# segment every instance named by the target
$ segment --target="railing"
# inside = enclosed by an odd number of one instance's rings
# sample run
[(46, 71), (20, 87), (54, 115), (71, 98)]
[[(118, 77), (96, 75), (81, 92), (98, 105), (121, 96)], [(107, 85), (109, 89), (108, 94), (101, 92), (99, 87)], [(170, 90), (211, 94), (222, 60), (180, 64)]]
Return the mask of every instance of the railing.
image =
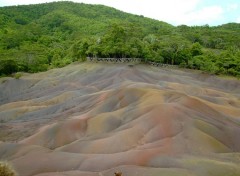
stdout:
[(160, 63), (156, 62), (149, 61), (147, 62), (143, 62), (143, 59), (139, 58), (101, 58), (91, 57), (87, 57), (87, 61), (92, 62), (100, 62), (117, 63), (140, 63), (142, 62), (153, 66), (160, 67), (175, 68), (179, 67), (177, 65), (173, 65)]
[(91, 57), (87, 57), (87, 61), (94, 62), (105, 62), (120, 63), (129, 62), (140, 63), (141, 61), (141, 59), (139, 58), (101, 58)]
[(174, 65), (166, 64), (155, 62), (150, 62), (149, 60), (148, 64), (154, 66), (161, 67), (174, 68), (178, 68), (178, 65)]

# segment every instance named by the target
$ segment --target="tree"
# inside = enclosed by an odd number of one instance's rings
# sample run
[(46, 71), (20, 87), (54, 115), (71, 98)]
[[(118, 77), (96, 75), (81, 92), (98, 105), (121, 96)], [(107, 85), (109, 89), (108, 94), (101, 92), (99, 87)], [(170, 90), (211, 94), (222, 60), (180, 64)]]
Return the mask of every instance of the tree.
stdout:
[(1, 59), (0, 62), (0, 75), (4, 75), (2, 74), (8, 75), (12, 73), (17, 72), (18, 70), (17, 62), (15, 60), (11, 59)]
[(202, 45), (201, 47), (200, 43), (196, 42), (197, 43), (193, 43), (190, 50), (193, 57), (196, 56), (203, 54), (202, 49)]

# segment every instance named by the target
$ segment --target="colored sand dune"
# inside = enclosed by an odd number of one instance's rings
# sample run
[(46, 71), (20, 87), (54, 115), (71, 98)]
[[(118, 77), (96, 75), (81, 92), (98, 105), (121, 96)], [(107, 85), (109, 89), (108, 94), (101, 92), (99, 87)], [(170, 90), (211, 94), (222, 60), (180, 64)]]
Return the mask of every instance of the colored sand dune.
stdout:
[(197, 72), (138, 65), (131, 67), (125, 64), (104, 64), (84, 63), (76, 65), (71, 65), (64, 68), (51, 70), (43, 73), (25, 75), (18, 80), (14, 79), (0, 80), (0, 146), (0, 160), (8, 160), (21, 176), (111, 176), (116, 171), (121, 171), (124, 176), (157, 176), (161, 175), (170, 176), (223, 176), (230, 175), (235, 176), (240, 175), (240, 81), (223, 79)]

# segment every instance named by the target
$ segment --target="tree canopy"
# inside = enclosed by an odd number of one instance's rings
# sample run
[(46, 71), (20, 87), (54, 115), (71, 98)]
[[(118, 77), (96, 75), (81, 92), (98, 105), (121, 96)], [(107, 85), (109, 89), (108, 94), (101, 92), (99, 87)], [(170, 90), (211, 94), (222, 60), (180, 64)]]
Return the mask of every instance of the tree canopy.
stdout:
[(235, 23), (231, 23), (213, 27), (206, 26), (194, 26), (190, 27), (185, 25), (177, 26), (173, 26), (164, 22), (122, 12), (113, 8), (108, 7), (101, 5), (89, 5), (81, 3), (65, 2), (55, 2), (35, 5), (28, 5), (5, 7), (0, 7), (0, 75), (7, 75), (18, 71), (33, 72), (43, 71), (51, 68), (64, 66), (75, 61), (84, 61), (86, 57), (119, 58), (141, 58), (143, 62), (153, 61), (154, 62), (177, 65), (188, 68), (197, 69), (216, 74), (224, 74), (236, 76), (240, 76), (240, 24)]

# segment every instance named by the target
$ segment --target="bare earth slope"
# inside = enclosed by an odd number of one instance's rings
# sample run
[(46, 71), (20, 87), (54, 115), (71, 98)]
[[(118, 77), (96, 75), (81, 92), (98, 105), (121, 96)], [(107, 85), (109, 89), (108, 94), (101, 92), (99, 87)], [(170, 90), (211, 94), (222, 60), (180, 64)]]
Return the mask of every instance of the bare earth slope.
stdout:
[(226, 80), (195, 72), (138, 65), (131, 67), (127, 65), (113, 64), (96, 64), (84, 63), (76, 65), (71, 65), (64, 68), (51, 70), (47, 72), (22, 76), (19, 80), (14, 79), (0, 80), (0, 142), (0, 160), (8, 160), (21, 176), (111, 176), (116, 171), (122, 171), (124, 176), (223, 176), (240, 176), (240, 82), (236, 80)]

